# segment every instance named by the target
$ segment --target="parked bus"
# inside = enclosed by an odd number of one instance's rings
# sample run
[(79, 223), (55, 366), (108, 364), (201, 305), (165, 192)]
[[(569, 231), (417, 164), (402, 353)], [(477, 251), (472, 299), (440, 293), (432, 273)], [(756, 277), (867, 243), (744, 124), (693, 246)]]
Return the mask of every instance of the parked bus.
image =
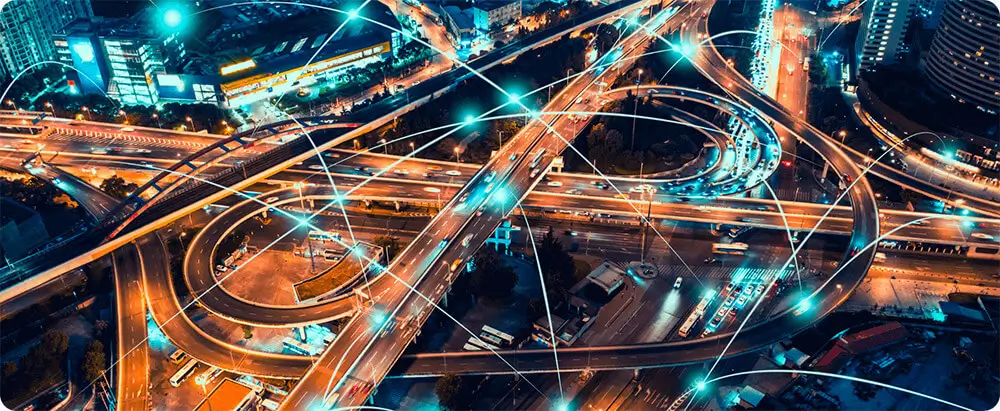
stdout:
[(716, 254), (739, 255), (740, 256), (745, 255), (745, 254), (749, 246), (745, 243), (734, 243), (730, 244), (718, 243), (713, 243), (713, 253)]
[(469, 337), (468, 344), (475, 346), (477, 350), (498, 350), (501, 348), (494, 345), (476, 338), (474, 337)]
[(177, 349), (172, 353), (170, 354), (169, 359), (172, 363), (177, 364), (184, 360), (186, 357), (186, 353), (179, 349)]
[(178, 387), (184, 381), (192, 374), (199, 363), (197, 360), (192, 358), (187, 361), (169, 380), (170, 384), (174, 387)]
[(803, 71), (809, 71), (809, 66), (811, 59), (810, 57), (805, 57), (803, 63)]
[(509, 346), (513, 345), (514, 337), (511, 335), (491, 327), (487, 325), (482, 326), (482, 331), (489, 333), (497, 337), (501, 340), (507, 345)]
[(499, 347), (503, 345), (503, 341), (499, 338), (491, 334), (484, 331), (480, 334), (480, 338), (484, 341), (494, 345), (495, 346)]
[(324, 231), (310, 230), (308, 234), (308, 239), (315, 241), (321, 241), (323, 242), (330, 241), (341, 238), (339, 233), (335, 232)]
[(222, 373), (222, 369), (212, 366), (197, 376), (195, 382), (199, 385), (206, 385), (210, 383)]
[(283, 346), (290, 351), (299, 354), (313, 356), (318, 354), (319, 350), (311, 346), (301, 342), (295, 339), (290, 337), (286, 337), (283, 341)]

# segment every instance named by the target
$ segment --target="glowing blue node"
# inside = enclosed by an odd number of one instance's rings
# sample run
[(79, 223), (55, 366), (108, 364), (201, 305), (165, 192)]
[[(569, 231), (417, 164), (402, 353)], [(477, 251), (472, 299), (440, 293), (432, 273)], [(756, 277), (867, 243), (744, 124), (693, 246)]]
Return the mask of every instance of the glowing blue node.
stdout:
[(465, 124), (471, 124), (476, 121), (475, 120), (474, 116), (470, 115), (466, 115), (468, 116), (465, 116), (464, 121)]
[(570, 404), (564, 400), (559, 400), (555, 405), (553, 409), (556, 411), (571, 411)]
[(510, 102), (513, 103), (518, 103), (520, 99), (520, 97), (518, 94), (514, 93), (513, 93), (509, 95)]
[(182, 15), (179, 10), (175, 9), (170, 9), (165, 12), (163, 16), (164, 24), (168, 27), (174, 28), (179, 26), (183, 19)]
[(696, 387), (695, 387), (697, 391), (701, 391), (705, 389), (707, 385), (708, 384), (704, 381), (699, 381), (696, 385)]
[(348, 19), (354, 19), (358, 17), (359, 15), (359, 14), (358, 10), (354, 9), (356, 10), (351, 10), (348, 14)]

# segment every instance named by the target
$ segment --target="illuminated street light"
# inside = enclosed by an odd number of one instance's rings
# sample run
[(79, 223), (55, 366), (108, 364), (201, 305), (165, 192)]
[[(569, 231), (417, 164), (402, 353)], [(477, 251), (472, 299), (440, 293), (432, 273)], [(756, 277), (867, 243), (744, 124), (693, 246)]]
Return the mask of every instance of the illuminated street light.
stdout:
[(45, 101), (44, 106), (50, 110), (50, 113), (54, 116), (55, 116), (54, 107), (51, 102), (46, 102)]
[(154, 113), (150, 116), (157, 121), (157, 124), (158, 128), (162, 128), (162, 124), (157, 113)]
[(164, 12), (163, 17), (163, 21), (166, 26), (171, 28), (175, 28), (180, 26), (183, 20), (183, 17), (181, 13), (178, 9), (169, 9)]
[(86, 106), (82, 106), (81, 109), (83, 111), (86, 113), (86, 117), (89, 122), (91, 120), (90, 111), (88, 107)]
[(193, 131), (197, 130), (197, 129), (194, 123), (192, 117), (188, 116), (184, 119), (191, 125), (191, 130)]
[(461, 154), (461, 150), (459, 146), (455, 146), (453, 149), (454, 152), (456, 156), (458, 162), (461, 163), (461, 159), (460, 154)]

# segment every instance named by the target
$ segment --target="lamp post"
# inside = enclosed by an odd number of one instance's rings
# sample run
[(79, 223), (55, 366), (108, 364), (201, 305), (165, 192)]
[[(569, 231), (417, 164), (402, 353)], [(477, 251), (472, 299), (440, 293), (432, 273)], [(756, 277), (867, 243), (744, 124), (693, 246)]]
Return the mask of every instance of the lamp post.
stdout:
[(184, 119), (190, 124), (192, 132), (193, 131), (196, 131), (196, 127), (194, 123), (192, 117), (188, 116)]
[(458, 162), (461, 163), (461, 159), (460, 155), (461, 153), (461, 149), (458, 147), (460, 146), (455, 146), (453, 150), (456, 156)]
[(15, 112), (19, 110), (16, 104), (12, 99), (8, 99), (6, 102), (7, 105), (12, 106)]
[(84, 111), (87, 119), (89, 121), (91, 120), (90, 111), (88, 107), (87, 106), (83, 106), (82, 105), (81, 110)]
[(639, 85), (641, 82), (641, 75), (643, 74), (643, 70), (639, 68), (635, 84), (634, 102), (633, 119), (632, 130), (631, 143), (630, 150), (634, 150), (634, 146), (636, 126), (636, 116), (637, 112), (638, 100)]
[(387, 145), (387, 140), (385, 139), (380, 139), (378, 142), (382, 145), (385, 154), (388, 154)]
[(51, 115), (54, 116), (55, 116), (54, 107), (51, 102), (46, 102), (45, 101), (44, 106), (49, 109)]
[[(305, 216), (306, 214), (306, 209), (304, 205), (304, 201), (302, 193), (303, 183), (298, 182), (293, 184), (293, 187), (297, 189), (300, 202), (300, 206), (303, 210), (302, 215)], [(306, 240), (308, 249), (311, 268), (312, 272), (315, 272), (315, 262), (314, 257), (313, 248), (311, 244), (311, 238), (307, 235)]]
[(414, 154), (415, 152), (415, 145), (413, 141), (409, 142), (409, 146), (411, 147), (411, 154)]
[(156, 120), (158, 129), (159, 128), (162, 128), (162, 124), (157, 113), (153, 113), (151, 116), (152, 118)]
[(123, 125), (124, 123), (125, 125), (129, 124), (127, 114), (124, 110), (119, 110), (118, 113), (118, 115), (122, 117), (123, 121)]

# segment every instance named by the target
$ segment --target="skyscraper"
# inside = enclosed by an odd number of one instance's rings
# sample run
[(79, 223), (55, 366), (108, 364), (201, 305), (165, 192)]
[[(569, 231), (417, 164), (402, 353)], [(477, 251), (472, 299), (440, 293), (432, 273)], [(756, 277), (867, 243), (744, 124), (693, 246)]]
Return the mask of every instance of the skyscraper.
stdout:
[(908, 47), (904, 42), (905, 35), (909, 27), (910, 18), (913, 14), (916, 0), (869, 0), (864, 3), (862, 17), (855, 48), (858, 55), (858, 71), (868, 70), (877, 65), (894, 63)]
[(13, 76), (33, 64), (54, 58), (56, 51), (50, 37), (66, 24), (78, 18), (93, 16), (90, 0), (13, 0), (0, 10), (0, 75)]
[(939, 26), (932, 41), (930, 50), (924, 60), (924, 72), (931, 84), (954, 99), (974, 105), (981, 110), (993, 113), (1000, 111), (1000, 85), (997, 81), (1000, 76), (1000, 12), (995, 5), (986, 0), (947, 0), (942, 13)]

